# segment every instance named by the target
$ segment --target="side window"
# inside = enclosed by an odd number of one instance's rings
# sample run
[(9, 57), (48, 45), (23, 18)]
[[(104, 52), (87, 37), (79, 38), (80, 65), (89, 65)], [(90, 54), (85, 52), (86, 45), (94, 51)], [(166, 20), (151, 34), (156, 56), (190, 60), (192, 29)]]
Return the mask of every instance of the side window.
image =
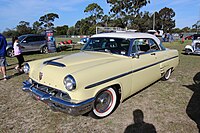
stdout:
[(127, 53), (129, 48), (130, 42), (130, 40), (127, 40), (123, 39), (120, 44), (121, 44), (121, 49), (122, 47), (124, 51), (125, 49)]
[(34, 38), (29, 36), (28, 38), (27, 36), (26, 40), (25, 38), (26, 42), (34, 42)]
[(45, 37), (43, 36), (37, 36), (37, 39), (35, 40), (40, 41), (44, 41), (45, 39)]
[(156, 51), (160, 50), (159, 46), (158, 45), (154, 40), (151, 39), (147, 39), (149, 40), (149, 44), (150, 48), (152, 51)]
[(150, 48), (149, 44), (148, 39), (135, 39), (133, 43), (132, 52), (133, 53), (137, 53), (135, 52), (140, 53), (144, 53), (150, 50)]
[(147, 38), (142, 38), (138, 39), (135, 39), (133, 43), (132, 52), (133, 53), (137, 53), (135, 52), (140, 53), (144, 53), (153, 51), (157, 51), (160, 50), (159, 46), (157, 44), (153, 39)]

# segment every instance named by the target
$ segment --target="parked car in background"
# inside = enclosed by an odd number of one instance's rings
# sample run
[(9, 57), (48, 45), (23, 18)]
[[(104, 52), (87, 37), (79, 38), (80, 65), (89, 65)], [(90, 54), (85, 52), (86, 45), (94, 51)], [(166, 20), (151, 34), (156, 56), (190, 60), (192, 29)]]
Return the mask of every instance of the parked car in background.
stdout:
[[(48, 53), (48, 50), (46, 36), (44, 35), (28, 34), (27, 35), (23, 35), (18, 37), (19, 42), (22, 47), (23, 45), (22, 52), (40, 51), (42, 53)], [(7, 56), (12, 57), (14, 56), (14, 51), (12, 43), (10, 43), (12, 42), (8, 43), (6, 50), (7, 50)]]
[(192, 40), (193, 39), (193, 35), (188, 35), (190, 36), (186, 36), (185, 39), (186, 40)]
[(87, 43), (85, 42), (87, 42), (89, 38), (81, 38), (79, 42), (76, 43), (81, 44), (83, 45)]
[(118, 104), (133, 94), (141, 90), (161, 78), (164, 80), (168, 80), (171, 74), (178, 64), (179, 60), (178, 52), (179, 51), (165, 48), (157, 37), (153, 35), (145, 33), (121, 32), (116, 33), (105, 33), (93, 35), (83, 47), (79, 53), (34, 61), (25, 64), (24, 69), (25, 73), (29, 74), (29, 79), (23, 82), (23, 90), (30, 93), (34, 98), (44, 102), (54, 110), (65, 112), (72, 115), (81, 115), (89, 112), (89, 115), (95, 118), (103, 118), (108, 116), (117, 108)]
[(194, 34), (193, 36), (193, 40), (191, 45), (186, 45), (185, 48), (185, 53), (188, 54), (196, 54), (200, 55), (200, 34)]

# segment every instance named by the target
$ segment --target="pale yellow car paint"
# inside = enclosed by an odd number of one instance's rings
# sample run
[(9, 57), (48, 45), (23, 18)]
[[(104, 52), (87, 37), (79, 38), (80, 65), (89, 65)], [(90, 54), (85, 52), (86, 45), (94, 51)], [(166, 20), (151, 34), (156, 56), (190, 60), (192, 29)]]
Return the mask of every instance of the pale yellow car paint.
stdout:
[[(152, 53), (144, 54), (140, 55), (139, 58), (135, 58), (107, 53), (95, 52), (82, 52), (75, 54), (67, 56), (53, 57), (56, 58), (61, 58), (54, 61), (67, 65), (64, 67), (60, 67), (49, 65), (44, 65), (43, 62), (50, 59), (45, 59), (34, 61), (29, 63), (30, 67), (30, 71), (29, 76), (34, 80), (39, 83), (68, 93), (74, 102), (79, 102), (94, 97), (98, 92), (107, 87), (112, 85), (119, 84), (121, 88), (121, 101), (122, 101), (129, 96), (161, 78), (161, 74), (165, 73), (169, 68), (175, 68), (178, 64), (179, 60), (178, 58), (174, 58), (144, 69), (127, 75), (94, 87), (87, 89), (84, 88), (87, 86), (122, 74), (139, 69), (150, 64), (156, 63), (175, 56), (178, 56), (178, 52), (175, 50), (166, 50), (164, 51), (155, 52), (157, 56), (149, 55)], [(71, 91), (67, 91), (63, 83), (63, 79), (70, 73), (75, 79), (77, 84), (75, 90)], [(39, 73), (42, 72), (43, 74), (42, 80), (39, 80)]]

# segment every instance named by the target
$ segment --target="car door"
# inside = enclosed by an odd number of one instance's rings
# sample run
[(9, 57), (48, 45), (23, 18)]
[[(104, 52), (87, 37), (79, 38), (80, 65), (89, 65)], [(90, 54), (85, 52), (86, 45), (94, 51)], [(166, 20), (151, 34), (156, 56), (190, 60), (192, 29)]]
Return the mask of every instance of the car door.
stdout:
[(22, 52), (25, 52), (32, 51), (32, 47), (31, 43), (34, 41), (32, 37), (31, 36), (27, 36), (27, 37), (23, 39), (20, 43), (20, 44), (22, 47), (23, 45)]
[(131, 89), (132, 94), (151, 84), (160, 78), (160, 70), (159, 63), (158, 63), (156, 51), (151, 51), (150, 46), (148, 43), (148, 39), (137, 38), (139, 39), (134, 39), (133, 41), (131, 53), (132, 57), (131, 61), (132, 63), (132, 87), (133, 85), (132, 91)]
[(163, 62), (167, 59), (170, 58), (165, 49), (163, 51), (162, 48), (158, 47), (161, 46), (157, 44), (153, 39), (149, 39), (148, 42), (150, 46), (150, 51), (154, 53), (155, 53), (155, 55), (157, 62), (159, 66), (160, 76), (165, 73), (169, 66), (167, 65), (170, 65), (166, 62)]
[(34, 42), (31, 43), (32, 47), (34, 51), (39, 51), (40, 50), (40, 46), (43, 44), (42, 37), (43, 36), (34, 36), (33, 39), (34, 37)]

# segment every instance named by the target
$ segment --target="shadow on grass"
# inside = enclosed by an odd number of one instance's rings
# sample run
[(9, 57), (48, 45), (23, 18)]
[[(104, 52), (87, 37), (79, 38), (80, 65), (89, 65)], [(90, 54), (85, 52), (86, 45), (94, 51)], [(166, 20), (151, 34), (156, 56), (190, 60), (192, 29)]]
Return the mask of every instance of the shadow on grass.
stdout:
[[(15, 64), (9, 64), (7, 65), (11, 68), (7, 68), (6, 67), (6, 71), (9, 71), (15, 69), (15, 67), (18, 63), (13, 63)], [(24, 61), (26, 62), (33, 61), (37, 59), (33, 59), (31, 60)], [(15, 65), (14, 67), (11, 67), (10, 66), (12, 66)], [(24, 64), (24, 63), (23, 62), (23, 64)], [(22, 67), (23, 67), (23, 66), (22, 65)]]
[(154, 125), (149, 123), (144, 122), (144, 115), (142, 111), (143, 110), (137, 109), (133, 111), (133, 119), (134, 123), (129, 125), (125, 130), (124, 133), (156, 133), (156, 129)]
[(193, 91), (194, 92), (187, 106), (186, 111), (187, 115), (197, 124), (197, 128), (199, 129), (199, 133), (200, 133), (200, 72), (196, 74), (193, 78), (194, 84), (190, 85), (182, 85)]
[[(9, 75), (7, 78), (7, 80), (8, 80), (15, 77), (22, 75), (24, 73), (14, 73), (13, 75)], [(1, 78), (0, 81), (5, 79), (3, 78)]]
[(200, 54), (194, 54), (190, 53), (192, 54), (187, 54), (182, 52), (181, 54), (183, 55), (192, 56), (200, 56)]

